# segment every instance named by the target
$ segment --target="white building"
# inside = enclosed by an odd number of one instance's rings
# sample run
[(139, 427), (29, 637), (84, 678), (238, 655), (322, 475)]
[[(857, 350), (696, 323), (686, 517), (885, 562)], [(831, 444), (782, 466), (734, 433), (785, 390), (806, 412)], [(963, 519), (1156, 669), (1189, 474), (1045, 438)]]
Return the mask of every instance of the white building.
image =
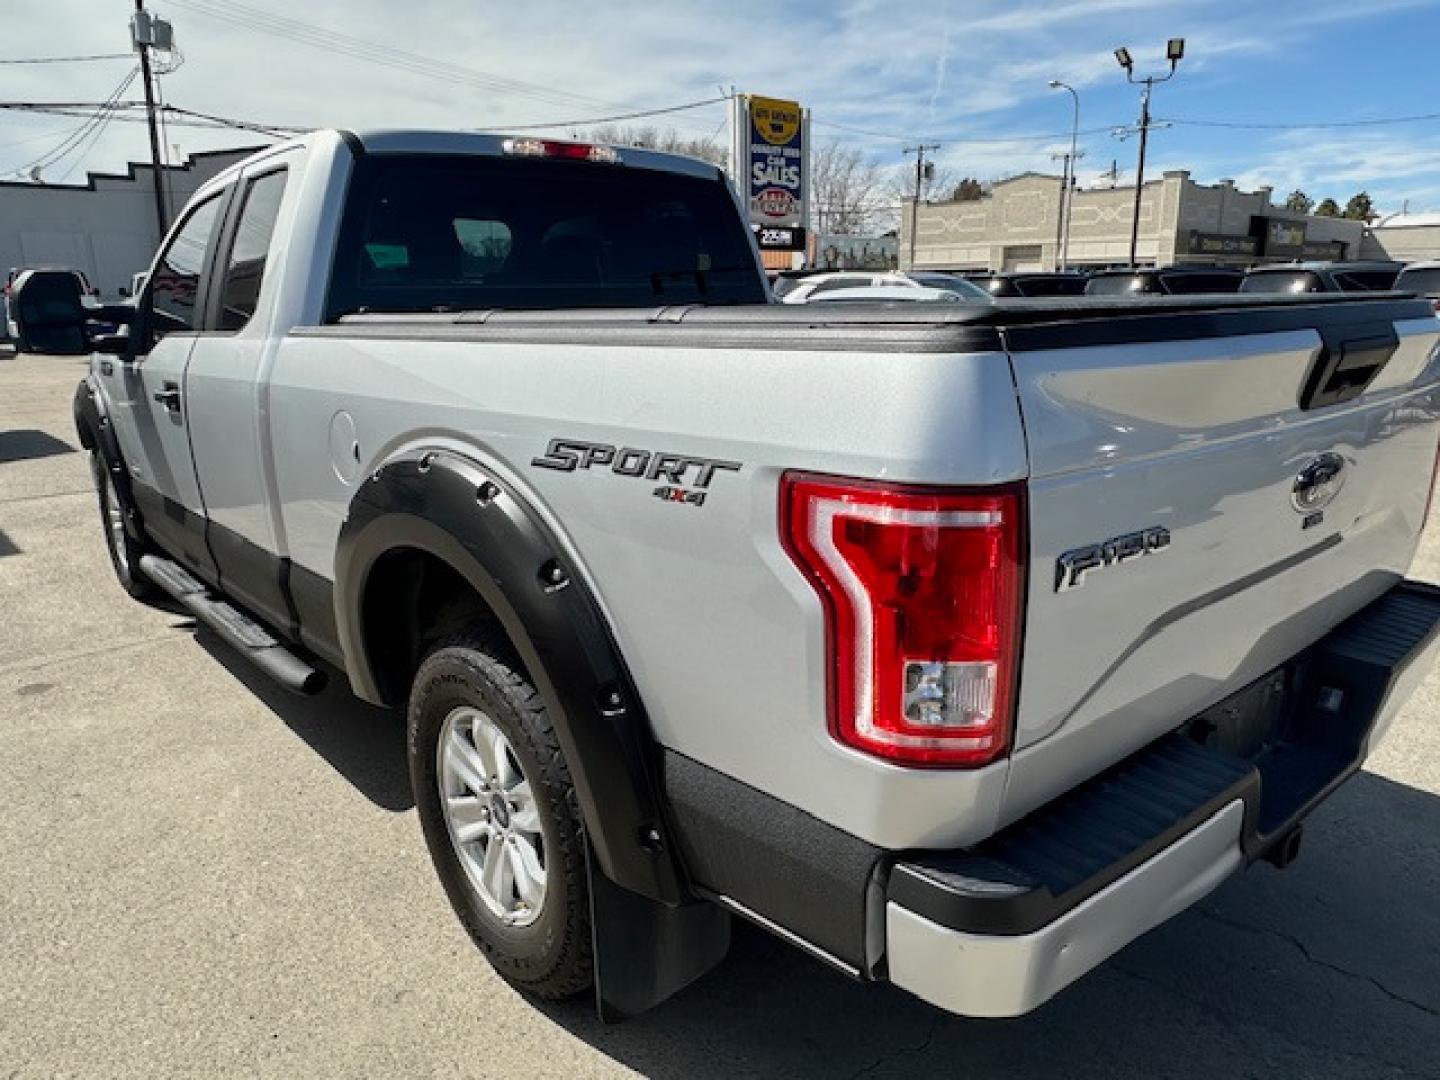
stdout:
[[(29, 182), (0, 182), (0, 274), (12, 267), (43, 266), (75, 267), (83, 271), (106, 299), (117, 299), (119, 288), (128, 286), (133, 273), (147, 269), (159, 243), (154, 196), (154, 169), (148, 164), (130, 164), (127, 174), (88, 173), (87, 183), (66, 185)], [(193, 155), (182, 165), (162, 169), (170, 221), (202, 183), (229, 166), (255, 152), (256, 148), (201, 152)]]
[[(1227, 179), (1208, 186), (1193, 182), (1188, 172), (1176, 169), (1146, 182), (1142, 190), (1136, 258), (1139, 264), (1214, 263), (1238, 266), (1303, 259), (1359, 258), (1364, 227), (1362, 222), (1302, 214), (1271, 203), (1272, 190), (1242, 191)], [(912, 259), (911, 229), (915, 213), (908, 203), (903, 210), (900, 248), (900, 266), (963, 270), (1036, 270), (1056, 267), (1061, 232), (1062, 182), (1059, 176), (1028, 173), (996, 182), (988, 193), (974, 201), (920, 204)], [(1128, 263), (1136, 190), (1132, 187), (1078, 189), (1074, 196), (1067, 258), (1071, 266), (1102, 267)]]
[(1367, 234), (1365, 251), (1367, 256), (1393, 259), (1407, 262), (1440, 259), (1440, 212), (1394, 214), (1374, 222)]

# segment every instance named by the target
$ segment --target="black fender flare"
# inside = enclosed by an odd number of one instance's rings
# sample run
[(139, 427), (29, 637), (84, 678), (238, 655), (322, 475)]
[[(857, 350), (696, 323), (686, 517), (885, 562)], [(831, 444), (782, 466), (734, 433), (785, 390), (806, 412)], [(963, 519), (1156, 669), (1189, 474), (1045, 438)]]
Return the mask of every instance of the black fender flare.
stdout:
[(72, 412), (78, 438), (85, 449), (97, 453), (109, 474), (119, 497), (127, 533), (138, 542), (144, 541), (143, 521), (132, 491), (130, 476), (100, 387), (93, 373), (89, 373), (78, 384), (72, 403)]
[(515, 486), (479, 462), (448, 449), (414, 449), (388, 460), (359, 486), (340, 532), (335, 563), (335, 609), (339, 641), (354, 690), (369, 701), (394, 701), (409, 688), (381, 687), (366, 644), (363, 604), (371, 569), (385, 553), (411, 547), (441, 560), (463, 577), (496, 615), (517, 650), (546, 705), (573, 778), (591, 849), (604, 874), (618, 885), (669, 906), (689, 899), (664, 815), (659, 785), (658, 754), (640, 697), (598, 603), (577, 571), (572, 557)]

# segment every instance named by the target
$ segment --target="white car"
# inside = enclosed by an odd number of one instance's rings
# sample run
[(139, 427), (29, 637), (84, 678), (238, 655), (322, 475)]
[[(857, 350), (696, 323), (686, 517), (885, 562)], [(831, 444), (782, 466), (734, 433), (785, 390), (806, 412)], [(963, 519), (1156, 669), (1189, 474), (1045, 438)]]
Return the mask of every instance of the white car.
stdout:
[(810, 303), (904, 301), (911, 302), (956, 302), (980, 300), (984, 302), (990, 302), (988, 297), (974, 297), (948, 289), (923, 286), (880, 285), (855, 287), (821, 293), (810, 298)]
[(783, 303), (805, 303), (831, 294), (863, 288), (921, 289), (941, 290), (957, 294), (963, 299), (990, 299), (985, 291), (958, 276), (942, 273), (921, 271), (909, 274), (894, 272), (839, 271), (806, 276), (778, 295)]

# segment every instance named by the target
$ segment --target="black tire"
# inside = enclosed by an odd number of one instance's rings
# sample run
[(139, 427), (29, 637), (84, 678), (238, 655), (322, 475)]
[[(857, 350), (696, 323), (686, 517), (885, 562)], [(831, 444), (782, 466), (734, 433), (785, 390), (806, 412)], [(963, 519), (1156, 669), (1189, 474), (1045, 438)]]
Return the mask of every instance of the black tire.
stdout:
[[(569, 998), (594, 985), (588, 885), (582, 820), (570, 774), (542, 700), (525, 675), (506, 638), (497, 628), (478, 628), (440, 642), (424, 659), (415, 677), (409, 701), (407, 745), (412, 786), (421, 824), (434, 865), (458, 918), (500, 975), (521, 991), (550, 1000)], [(462, 866), (442, 810), (438, 756), (447, 717), (464, 708), (479, 710), (494, 722), (507, 739), (525, 780), (529, 783), (542, 828), (546, 892), (538, 916), (526, 926), (508, 925), (487, 906)]]
[(139, 559), (150, 550), (147, 544), (135, 541), (127, 528), (116, 526), (113, 514), (119, 513), (120, 519), (128, 524), (132, 516), (128, 508), (121, 503), (108, 473), (106, 463), (98, 451), (91, 451), (91, 469), (97, 492), (103, 534), (114, 572), (122, 588), (134, 599), (145, 601), (157, 596), (155, 588), (139, 569)]

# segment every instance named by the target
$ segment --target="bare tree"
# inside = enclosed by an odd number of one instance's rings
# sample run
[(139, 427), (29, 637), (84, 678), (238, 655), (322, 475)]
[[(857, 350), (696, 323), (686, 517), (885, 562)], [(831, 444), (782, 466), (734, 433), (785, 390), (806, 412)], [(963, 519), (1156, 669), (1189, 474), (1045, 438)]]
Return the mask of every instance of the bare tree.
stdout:
[(629, 146), (691, 156), (721, 167), (728, 165), (728, 150), (719, 136), (709, 139), (684, 135), (673, 129), (642, 125), (611, 125), (598, 126), (590, 129), (576, 129), (570, 133), (571, 137), (620, 146)]
[(815, 226), (820, 233), (848, 235), (871, 235), (894, 220), (897, 210), (889, 169), (866, 155), (859, 148), (831, 141), (813, 148), (811, 152), (810, 196), (812, 200)]

